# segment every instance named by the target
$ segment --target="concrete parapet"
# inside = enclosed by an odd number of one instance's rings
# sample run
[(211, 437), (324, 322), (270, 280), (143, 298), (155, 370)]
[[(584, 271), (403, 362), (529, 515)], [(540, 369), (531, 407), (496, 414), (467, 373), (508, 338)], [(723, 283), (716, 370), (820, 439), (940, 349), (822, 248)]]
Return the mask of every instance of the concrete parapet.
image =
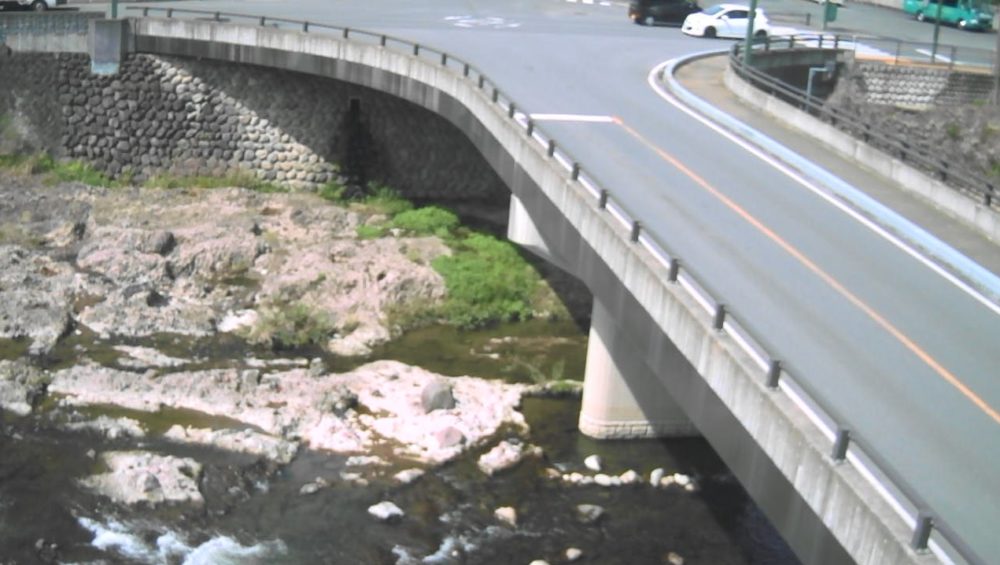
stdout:
[(53, 12), (41, 13), (5, 13), (0, 16), (0, 39), (15, 52), (84, 53), (88, 53), (88, 36), (90, 21), (104, 17), (102, 13), (88, 12), (57, 13)]

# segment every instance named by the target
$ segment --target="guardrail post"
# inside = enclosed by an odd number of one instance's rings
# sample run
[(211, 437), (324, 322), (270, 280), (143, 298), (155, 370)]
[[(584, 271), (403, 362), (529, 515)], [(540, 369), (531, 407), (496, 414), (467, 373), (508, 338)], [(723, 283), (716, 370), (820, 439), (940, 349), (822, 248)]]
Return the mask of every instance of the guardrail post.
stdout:
[(679, 259), (675, 258), (671, 258), (669, 262), (668, 273), (668, 281), (673, 283), (677, 282), (679, 275), (681, 266)]
[(572, 166), (571, 175), (571, 180), (576, 181), (578, 180), (580, 175), (581, 169), (579, 163), (574, 162)]
[(782, 370), (780, 361), (772, 359), (769, 364), (766, 382), (767, 389), (778, 389), (780, 377)]
[(350, 30), (349, 28), (344, 28), (343, 31), (343, 37), (344, 39), (348, 39)]
[(499, 91), (495, 86), (493, 89), (492, 98), (492, 102), (497, 103), (499, 99)]
[(166, 12), (167, 16), (167, 18), (172, 18), (173, 12), (175, 10), (168, 8)]
[(987, 185), (986, 190), (984, 194), (984, 198), (983, 202), (986, 207), (991, 207), (992, 203), (992, 195), (995, 188), (991, 185)]
[(609, 197), (609, 191), (606, 189), (601, 189), (599, 197), (599, 209), (606, 209)]
[(477, 81), (479, 89), (483, 89), (485, 85), (485, 78), (484, 76), (480, 74)]
[(526, 126), (528, 138), (532, 136), (534, 132), (534, 121), (529, 118), (527, 122), (527, 126)]
[(387, 36), (383, 35), (381, 36), (380, 37), (380, 45), (381, 47), (385, 47), (387, 43)]
[(303, 32), (308, 32), (309, 30), (309, 23), (310, 22), (306, 21), (304, 22), (303, 23)]
[(212, 18), (216, 21), (221, 21), (221, 15), (218, 11), (214, 13), (214, 18)]
[(638, 220), (634, 220), (632, 224), (630, 236), (630, 241), (634, 243), (638, 242), (640, 237), (641, 229), (641, 224)]
[(259, 20), (259, 24), (261, 27), (265, 27), (266, 23), (266, 17), (262, 16)]
[(512, 102), (511, 101), (508, 107), (508, 116), (509, 118), (513, 118), (516, 112), (516, 107), (514, 103)]
[(470, 67), (468, 63), (467, 63), (463, 65), (463, 76), (465, 77), (469, 77), (470, 73)]
[(839, 48), (839, 35), (834, 35), (834, 50), (838, 50)]
[(441, 65), (443, 66), (447, 66), (448, 57), (446, 53), (442, 53), (441, 56)]
[(145, 7), (142, 9), (143, 17), (148, 17), (149, 13), (149, 8), (147, 7)]
[(717, 331), (722, 331), (724, 327), (725, 320), (726, 314), (726, 308), (724, 304), (717, 304), (713, 318), (713, 329)]
[(415, 56), (419, 56), (420, 46), (419, 44), (414, 44), (413, 49), (413, 55)]
[(927, 511), (919, 510), (911, 542), (911, 548), (918, 552), (927, 550), (929, 539), (933, 526), (933, 518)]
[(831, 458), (836, 462), (841, 462), (845, 460), (850, 440), (849, 430), (845, 428), (839, 427), (837, 428), (834, 444), (831, 453)]
[(554, 156), (556, 149), (556, 145), (555, 141), (550, 139), (548, 143), (547, 156), (551, 158), (552, 157)]

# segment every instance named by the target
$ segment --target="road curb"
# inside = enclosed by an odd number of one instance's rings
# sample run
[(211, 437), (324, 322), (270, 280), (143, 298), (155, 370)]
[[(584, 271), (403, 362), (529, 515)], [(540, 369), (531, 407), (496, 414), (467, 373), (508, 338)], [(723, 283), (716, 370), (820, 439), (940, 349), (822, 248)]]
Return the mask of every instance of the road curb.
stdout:
[(721, 126), (790, 166), (801, 174), (829, 191), (877, 224), (913, 246), (957, 277), (973, 287), (994, 304), (1000, 304), (1000, 278), (946, 243), (823, 168), (815, 164), (763, 133), (749, 126), (692, 93), (677, 81), (674, 75), (678, 68), (705, 58), (727, 54), (728, 50), (714, 50), (690, 55), (667, 62), (658, 77), (661, 82), (675, 97)]

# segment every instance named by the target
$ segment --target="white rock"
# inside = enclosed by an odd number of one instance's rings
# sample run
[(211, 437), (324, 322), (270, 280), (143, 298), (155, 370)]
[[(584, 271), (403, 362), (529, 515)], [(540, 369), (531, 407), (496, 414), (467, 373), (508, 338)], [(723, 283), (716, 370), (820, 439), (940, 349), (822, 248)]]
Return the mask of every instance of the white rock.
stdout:
[(102, 460), (110, 472), (85, 478), (80, 481), (83, 486), (108, 497), (117, 502), (128, 504), (143, 502), (155, 505), (164, 502), (187, 502), (201, 505), (204, 500), (198, 488), (198, 482), (202, 467), (193, 459), (159, 455), (147, 452), (130, 451), (128, 452), (109, 452), (102, 454)]
[(604, 487), (608, 487), (612, 486), (612, 478), (608, 475), (601, 473), (597, 473), (593, 478), (594, 482), (598, 485)]
[(368, 513), (381, 521), (390, 521), (402, 518), (405, 514), (399, 507), (390, 501), (383, 501), (368, 508)]
[(528, 565), (549, 565), (547, 561), (543, 560), (534, 560)]
[(587, 524), (591, 524), (597, 522), (604, 514), (604, 508), (598, 505), (586, 504), (581, 504), (576, 507), (578, 520), (582, 523)]
[(570, 562), (574, 562), (580, 559), (583, 554), (582, 550), (572, 547), (566, 549), (564, 554), (567, 561)]
[(621, 474), (619, 478), (622, 484), (634, 484), (639, 482), (642, 480), (639, 474), (633, 470), (628, 470)]
[(594, 454), (585, 458), (584, 463), (585, 467), (591, 471), (598, 472), (602, 470), (602, 460), (598, 455)]
[(650, 474), (650, 486), (656, 487), (660, 485), (660, 482), (663, 477), (665, 473), (664, 468), (657, 468), (652, 470)]
[(412, 482), (423, 475), (426, 471), (416, 468), (412, 468), (400, 471), (393, 476), (396, 481), (402, 484), (408, 484)]
[(667, 560), (670, 565), (684, 565), (684, 558), (675, 552), (672, 551), (667, 554)]
[(692, 482), (690, 476), (678, 473), (673, 474), (674, 482), (680, 486), (685, 487)]
[(516, 528), (517, 524), (517, 515), (516, 510), (512, 507), (501, 507), (494, 510), (494, 515), (497, 520), (510, 526)]
[(528, 445), (520, 443), (514, 443), (504, 440), (488, 452), (482, 455), (477, 462), (479, 469), (486, 474), (491, 476), (497, 472), (511, 468), (528, 456), (539, 456), (543, 453), (540, 447)]

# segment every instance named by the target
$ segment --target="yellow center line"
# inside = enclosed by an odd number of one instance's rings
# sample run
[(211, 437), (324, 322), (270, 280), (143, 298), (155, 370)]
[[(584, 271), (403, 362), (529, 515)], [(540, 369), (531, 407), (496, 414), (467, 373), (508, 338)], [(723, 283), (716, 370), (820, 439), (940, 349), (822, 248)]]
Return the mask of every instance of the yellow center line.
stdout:
[(775, 243), (859, 309), (908, 349), (944, 380), (955, 388), (995, 422), (1000, 424), (1000, 414), (957, 377), (874, 309), (864, 302), (833, 277), (827, 273), (794, 246), (785, 240), (739, 205), (682, 163), (679, 159), (652, 143), (616, 116), (613, 122), (632, 136), (721, 202), (726, 206)]

